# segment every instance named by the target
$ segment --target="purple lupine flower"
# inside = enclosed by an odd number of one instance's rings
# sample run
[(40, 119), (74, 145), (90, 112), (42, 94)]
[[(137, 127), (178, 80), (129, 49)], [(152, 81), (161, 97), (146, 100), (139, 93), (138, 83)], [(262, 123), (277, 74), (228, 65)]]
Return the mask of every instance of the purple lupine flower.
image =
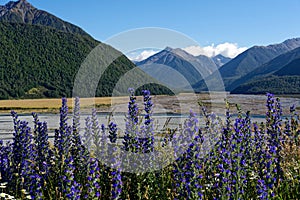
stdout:
[(55, 129), (54, 134), (54, 146), (57, 150), (59, 147), (59, 143), (60, 137), (59, 130), (57, 129)]
[[(268, 150), (266, 153), (267, 158), (266, 163), (266, 182), (270, 190), (271, 191), (279, 182), (282, 177), (281, 161), (281, 157), (280, 152), (282, 149), (281, 145), (282, 141), (281, 122), (282, 111), (280, 102), (279, 98), (275, 99), (273, 94), (267, 94), (267, 103), (266, 124), (268, 140)], [(273, 196), (273, 192), (269, 192), (269, 196)]]
[(64, 130), (60, 132), (59, 149), (58, 147), (60, 158), (62, 158), (70, 153), (72, 141), (72, 127), (70, 126), (66, 126)]
[[(283, 143), (287, 142), (291, 142), (292, 140), (291, 141), (292, 137), (292, 133), (291, 124), (289, 119), (286, 119), (284, 129), (284, 133), (285, 139), (284, 137)], [(291, 143), (290, 145), (292, 145)], [(288, 139), (290, 140), (287, 140)]]
[(189, 118), (185, 121), (183, 130), (181, 130), (175, 133), (173, 137), (174, 137), (174, 139), (172, 143), (172, 145), (174, 149), (175, 157), (179, 157), (180, 155), (186, 151), (186, 145), (188, 145), (192, 143), (194, 139), (195, 135), (199, 133), (199, 128), (197, 124), (198, 122), (198, 120), (195, 113), (190, 110), (190, 113)]
[(63, 147), (61, 145), (65, 137), (65, 132), (68, 126), (67, 119), (68, 121), (68, 111), (67, 100), (66, 98), (62, 98), (62, 105), (60, 109), (60, 116), (59, 129), (57, 130), (55, 130), (55, 142), (54, 142), (57, 148), (62, 151), (63, 149)]
[(247, 181), (246, 177), (248, 176), (247, 171), (247, 167), (251, 165), (251, 157), (249, 156), (252, 151), (250, 150), (251, 146), (250, 141), (251, 143), (251, 130), (249, 113), (247, 111), (247, 115), (245, 119), (243, 119), (241, 115), (235, 120), (234, 127), (233, 141), (231, 143), (231, 150), (230, 148), (232, 167), (232, 183), (233, 191), (234, 189), (233, 195), (238, 197), (243, 196), (244, 192), (245, 192), (244, 188)]
[(91, 122), (92, 128), (93, 141), (94, 145), (96, 145), (100, 143), (98, 142), (100, 139), (100, 130), (99, 123), (97, 115), (96, 109), (93, 109), (92, 112)]
[(64, 162), (64, 174), (62, 175), (63, 185), (63, 193), (66, 199), (75, 200), (80, 199), (81, 192), (80, 187), (81, 187), (80, 183), (77, 183), (74, 177), (75, 166), (74, 165), (74, 161), (71, 155), (70, 157), (65, 159)]
[(110, 151), (112, 152), (113, 156), (111, 162), (111, 168), (110, 172), (111, 182), (111, 199), (119, 199), (122, 192), (122, 185), (123, 185), (121, 173), (121, 155), (120, 148), (114, 144), (110, 145)]
[(55, 134), (54, 145), (56, 149), (54, 160), (55, 160), (55, 164), (59, 171), (51, 171), (58, 176), (56, 181), (58, 186), (59, 192), (63, 193), (64, 183), (64, 181), (60, 179), (61, 174), (65, 172), (61, 171), (61, 166), (64, 166), (65, 158), (66, 158), (70, 157), (72, 141), (72, 127), (68, 125), (67, 121), (68, 119), (68, 109), (67, 100), (66, 98), (62, 98), (62, 105), (60, 109), (60, 116), (59, 129), (55, 129)]
[(117, 129), (118, 131), (117, 126), (118, 125), (112, 122), (110, 122), (108, 126), (109, 128), (109, 138), (111, 143), (116, 143), (117, 139)]
[(38, 156), (38, 161), (41, 163), (46, 162), (50, 155), (49, 154), (51, 150), (50, 150), (48, 138), (48, 132), (47, 123), (45, 122), (40, 122), (37, 113), (32, 113), (32, 114), (34, 121), (34, 138)]
[(253, 161), (256, 165), (258, 176), (257, 185), (256, 183), (257, 194), (260, 199), (268, 199), (268, 189), (266, 183), (264, 179), (264, 175), (265, 171), (264, 172), (265, 166), (265, 154), (266, 154), (264, 145), (265, 141), (265, 137), (263, 133), (263, 127), (259, 128), (257, 124), (255, 122), (254, 124), (254, 143), (253, 141), (254, 147), (254, 152), (253, 157), (254, 155)]
[(257, 182), (257, 186), (256, 187), (258, 195), (258, 198), (262, 200), (268, 199), (268, 191), (267, 186), (264, 180), (263, 179), (259, 179)]
[(100, 178), (99, 165), (97, 159), (91, 158), (90, 159), (88, 165), (88, 170), (86, 187), (89, 189), (87, 189), (87, 193), (85, 196), (86, 199), (89, 199), (100, 198), (101, 195), (100, 190)]
[(132, 151), (137, 152), (139, 149), (138, 138), (137, 138), (139, 134), (138, 131), (138, 107), (136, 103), (136, 98), (134, 94), (134, 89), (130, 88), (128, 90), (130, 93), (130, 100), (128, 104), (128, 112), (126, 118), (126, 124), (124, 138), (123, 145), (124, 143), (124, 149), (127, 151), (131, 150)]
[[(28, 126), (28, 122), (18, 120), (18, 116), (16, 112), (12, 111), (11, 113), (13, 118), (14, 124), (14, 137), (12, 145), (12, 153), (11, 160), (12, 160), (11, 164), (13, 175), (17, 177), (11, 177), (11, 181), (9, 181), (10, 184), (14, 184), (13, 187), (17, 187), (25, 189), (28, 191), (32, 198), (37, 199), (42, 199), (43, 196), (41, 188), (42, 181), (40, 176), (38, 173), (43, 170), (39, 168), (37, 161), (38, 155), (38, 150), (39, 144), (32, 143), (33, 137), (30, 127)], [(40, 128), (36, 127), (36, 133), (38, 134)], [(40, 140), (39, 135), (36, 135), (35, 139)], [(36, 115), (35, 121), (38, 125), (38, 119)]]
[(198, 120), (195, 113), (194, 114), (191, 110), (189, 118), (185, 123), (183, 132), (187, 140), (185, 137), (185, 142), (189, 144), (188, 148), (184, 154), (176, 160), (173, 166), (173, 170), (176, 187), (178, 188), (179, 199), (201, 199), (203, 198), (201, 181), (202, 177), (201, 171), (203, 167), (203, 164), (201, 158), (201, 150), (200, 148), (203, 141), (202, 135), (199, 129), (198, 124)]
[(101, 135), (101, 131), (100, 129), (98, 120), (96, 111), (94, 108), (92, 111), (92, 116), (91, 120), (92, 124), (92, 136), (94, 155), (98, 158), (102, 158), (103, 154), (102, 152), (106, 152), (105, 151), (102, 146)]
[[(32, 183), (35, 187), (32, 191), (31, 193), (34, 193), (35, 198), (39, 198), (37, 197), (41, 195), (41, 188), (43, 187), (47, 187), (44, 183), (50, 179), (48, 179), (50, 174), (49, 169), (51, 166), (51, 158), (52, 152), (49, 145), (48, 136), (48, 131), (47, 124), (48, 123), (44, 122), (43, 123), (38, 121), (35, 128), (36, 128), (35, 133), (36, 131), (35, 141), (36, 161), (35, 166), (31, 166), (35, 168), (31, 175)], [(37, 120), (37, 116), (36, 114), (36, 118)]]
[(22, 157), (22, 151), (21, 153), (22, 147), (21, 140), (22, 138), (20, 132), (21, 122), (18, 118), (18, 116), (16, 112), (12, 111), (11, 110), (11, 114), (13, 119), (14, 126), (13, 139), (13, 161), (15, 165), (16, 166), (17, 166), (21, 163)]
[(75, 178), (77, 182), (81, 182), (85, 179), (85, 175), (87, 171), (86, 166), (88, 164), (90, 155), (89, 154), (86, 147), (83, 145), (82, 140), (80, 134), (80, 102), (79, 97), (76, 97), (75, 99), (73, 112), (73, 116), (72, 135), (71, 154), (74, 160), (74, 165), (78, 173), (75, 174)]
[(149, 95), (151, 94), (149, 90), (143, 90), (142, 92), (144, 101), (145, 111), (147, 114), (151, 114), (153, 106), (152, 99), (153, 98)]
[(13, 144), (13, 162), (14, 166), (19, 167), (22, 169), (24, 162), (24, 160), (29, 159), (31, 158), (32, 154), (33, 147), (32, 140), (33, 138), (30, 127), (28, 126), (28, 122), (18, 120), (18, 114), (13, 111), (12, 110), (12, 115), (14, 123), (14, 130), (15, 130), (13, 134), (14, 135)]
[(136, 98), (134, 94), (134, 89), (130, 88), (128, 91), (130, 92), (130, 100), (128, 104), (128, 116), (133, 123), (136, 124), (138, 123), (138, 108), (136, 102)]
[(146, 153), (153, 151), (154, 147), (154, 131), (152, 115), (152, 109), (153, 107), (152, 98), (150, 95), (150, 91), (148, 90), (143, 90), (142, 93), (143, 94), (144, 106), (145, 113), (144, 120), (144, 126), (141, 127), (141, 134), (144, 138), (144, 140), (141, 145), (142, 146), (142, 150), (145, 154)]
[(0, 140), (0, 173), (1, 181), (4, 182), (9, 182), (12, 178), (12, 173), (13, 173), (11, 165), (12, 159), (12, 145), (9, 141), (5, 146), (2, 140)]
[(88, 150), (92, 149), (91, 148), (92, 142), (92, 134), (93, 136), (92, 128), (92, 124), (90, 116), (89, 118), (88, 116), (85, 120), (85, 131), (83, 137), (83, 143)]
[(38, 157), (36, 150), (32, 151), (31, 159), (29, 160), (25, 160), (24, 162), (24, 166), (25, 166), (21, 173), (22, 178), (24, 178), (24, 183), (23, 188), (27, 191), (28, 191), (32, 199), (36, 199), (40, 200), (44, 199), (43, 191), (43, 187), (47, 186), (46, 185), (45, 182), (46, 180), (39, 174), (43, 174), (47, 172), (41, 171), (45, 168), (44, 166), (42, 170), (40, 170), (38, 165), (35, 161), (39, 158)]
[(37, 113), (33, 112), (32, 114), (33, 118), (34, 127), (33, 131), (34, 129), (33, 133), (35, 138), (37, 135), (37, 128), (39, 120)]
[(231, 178), (234, 174), (234, 171), (232, 167), (233, 161), (231, 157), (232, 155), (231, 149), (234, 147), (233, 139), (234, 139), (233, 133), (232, 126), (231, 116), (229, 108), (230, 108), (229, 104), (226, 100), (226, 123), (225, 127), (222, 128), (222, 132), (221, 136), (220, 141), (217, 142), (216, 147), (216, 161), (218, 164), (214, 175), (216, 179), (213, 182), (213, 189), (215, 189), (216, 193), (216, 194), (219, 198), (223, 197), (232, 198), (233, 192), (233, 187), (232, 183)]
[(19, 135), (20, 141), (19, 139), (20, 144), (13, 143), (14, 147), (13, 154), (15, 154), (17, 150), (21, 152), (21, 154), (17, 153), (14, 157), (14, 164), (15, 164), (20, 161), (20, 162), (16, 167), (15, 171), (18, 175), (17, 179), (21, 178), (24, 179), (20, 183), (20, 187), (26, 189), (32, 197), (37, 197), (37, 199), (41, 199), (42, 195), (42, 191), (38, 192), (36, 190), (36, 179), (32, 178), (37, 176), (38, 171), (36, 170), (38, 166), (36, 162), (37, 158), (38, 157), (36, 148), (32, 141), (33, 140), (33, 136), (30, 127), (29, 127), (27, 122), (23, 121), (20, 121), (19, 125), (16, 129), (18, 133), (16, 136)]
[(79, 97), (76, 97), (74, 102), (73, 119), (73, 127), (72, 125), (73, 131), (74, 143), (78, 143), (79, 142), (75, 140), (80, 140), (79, 132), (80, 126), (80, 102)]
[(100, 129), (101, 131), (100, 142), (100, 146), (102, 150), (102, 154), (101, 155), (103, 160), (107, 161), (107, 160), (109, 156), (107, 155), (108, 149), (108, 137), (106, 133), (106, 129), (104, 124), (102, 124)]
[(291, 141), (289, 142), (291, 143), (290, 145), (291, 147), (293, 142), (297, 145), (295, 146), (299, 146), (299, 137), (300, 133), (298, 129), (299, 121), (299, 117), (297, 113), (296, 114), (296, 110), (295, 105), (292, 105), (290, 108), (290, 112), (291, 116), (289, 128), (291, 130), (289, 131), (290, 135), (289, 136)]
[(36, 131), (37, 133), (35, 143), (37, 151), (38, 158), (37, 160), (39, 163), (40, 170), (44, 164), (42, 163), (47, 162), (48, 162), (49, 156), (50, 146), (49, 148), (48, 134), (47, 123), (45, 122), (38, 122), (37, 125)]
[(46, 185), (44, 184), (43, 184), (43, 180), (41, 176), (35, 171), (34, 171), (35, 173), (30, 176), (31, 182), (30, 186), (30, 190), (31, 198), (33, 199), (42, 200), (44, 199), (43, 192), (43, 185)]
[(204, 150), (207, 151), (208, 149), (208, 151), (213, 147), (215, 146), (219, 139), (221, 123), (219, 123), (220, 119), (213, 113), (210, 114), (206, 113), (206, 109), (204, 108), (202, 108), (203, 115), (205, 119), (205, 132), (208, 137), (204, 138), (206, 139), (206, 146)]
[(112, 184), (111, 195), (111, 199), (119, 199), (120, 196), (122, 192), (122, 182), (121, 173), (120, 169), (112, 169), (111, 173), (112, 181), (111, 179)]
[[(256, 139), (256, 143), (262, 147), (256, 147), (260, 149), (258, 153), (262, 153), (263, 156), (260, 156), (257, 158), (259, 162), (258, 166), (259, 172), (259, 178), (257, 184), (257, 191), (260, 199), (267, 199), (271, 198), (275, 195), (274, 193), (274, 189), (282, 178), (281, 159), (280, 150), (281, 152), (281, 145), (283, 141), (281, 130), (281, 120), (282, 112), (280, 103), (279, 98), (275, 99), (273, 94), (267, 93), (267, 101), (266, 108), (267, 106), (266, 119), (266, 137), (267, 141), (265, 147), (262, 142), (257, 141), (259, 138)], [(259, 133), (258, 131), (256, 131), (256, 134)], [(262, 141), (265, 142), (264, 138)]]
[(75, 163), (76, 167), (78, 167), (83, 163), (80, 163), (81, 157), (82, 154), (84, 150), (82, 146), (82, 143), (80, 135), (80, 102), (78, 97), (76, 97), (75, 100), (73, 113), (73, 117), (72, 134), (72, 153)]
[(67, 100), (66, 98), (62, 98), (62, 105), (60, 109), (60, 129), (64, 130), (68, 125), (67, 124), (68, 116), (68, 112), (69, 108), (68, 110)]
[(68, 119), (68, 111), (67, 100), (66, 98), (62, 98), (62, 105), (60, 109), (60, 123), (59, 129), (54, 132), (56, 132), (55, 137), (55, 146), (58, 150), (59, 152), (60, 160), (62, 160), (63, 156), (67, 156), (70, 151), (72, 143), (72, 127), (68, 125), (67, 121)]

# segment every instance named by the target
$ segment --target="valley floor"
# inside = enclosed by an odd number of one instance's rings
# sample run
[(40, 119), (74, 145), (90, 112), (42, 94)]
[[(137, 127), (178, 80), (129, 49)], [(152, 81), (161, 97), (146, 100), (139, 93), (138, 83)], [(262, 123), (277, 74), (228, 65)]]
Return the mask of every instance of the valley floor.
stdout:
[[(240, 105), (241, 109), (244, 111), (250, 111), (252, 115), (264, 115), (266, 109), (265, 107), (266, 95), (233, 95), (225, 93), (197, 94), (187, 93), (183, 93), (176, 96), (171, 96), (161, 95), (152, 97), (155, 105), (154, 113), (169, 113), (182, 114), (188, 113), (190, 109), (197, 113), (201, 112), (201, 108), (198, 103), (199, 102), (206, 106), (208, 110), (218, 114), (225, 114), (225, 99), (227, 99), (232, 107), (232, 111), (235, 111), (236, 104)], [(12, 109), (20, 113), (29, 113), (33, 112), (44, 113), (58, 113), (61, 105), (61, 99), (24, 99), (20, 100), (0, 100), (0, 112), (8, 114)], [(80, 103), (82, 112), (90, 112), (94, 106), (98, 112), (112, 112), (127, 113), (127, 107), (128, 97), (124, 97), (108, 97), (86, 98), (80, 99)], [(295, 104), (296, 108), (300, 110), (300, 97), (294, 96), (280, 96), (284, 114), (289, 114), (289, 109), (291, 105)], [(137, 97), (137, 103), (142, 107), (142, 97)], [(70, 110), (72, 110), (73, 100), (70, 98), (68, 99)]]

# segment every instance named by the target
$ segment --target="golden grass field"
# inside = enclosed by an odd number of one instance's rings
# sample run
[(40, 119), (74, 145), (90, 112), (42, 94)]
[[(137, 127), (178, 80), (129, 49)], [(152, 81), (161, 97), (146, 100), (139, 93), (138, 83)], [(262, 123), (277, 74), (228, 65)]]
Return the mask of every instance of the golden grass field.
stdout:
[[(59, 99), (29, 99), (7, 100), (0, 100), (0, 113), (8, 113), (12, 110), (16, 111), (19, 113), (28, 113), (35, 112), (42, 113), (46, 112), (51, 113), (58, 113), (61, 106), (61, 101), (63, 100)], [(114, 107), (115, 111), (126, 112), (127, 104), (129, 100), (129, 96), (123, 96), (121, 97), (106, 97), (84, 98), (80, 98), (80, 106), (81, 110), (85, 109), (89, 109), (94, 107), (98, 110), (104, 111), (109, 111), (109, 108)], [(186, 110), (189, 111), (191, 104), (197, 105), (197, 101), (198, 97), (193, 94), (187, 94), (183, 93), (177, 96), (157, 95), (153, 95), (153, 100), (155, 104), (164, 105), (164, 109), (171, 112), (174, 111), (175, 113), (178, 106), (178, 100), (186, 102), (188, 107)], [(70, 112), (73, 107), (74, 103), (74, 99), (69, 98), (67, 99)], [(140, 104), (142, 101), (142, 97), (137, 95), (137, 100)]]
[[(5, 112), (6, 113), (11, 110), (14, 110), (23, 113), (38, 111), (39, 112), (58, 112), (60, 107), (61, 107), (61, 99), (21, 99), (19, 100), (1, 100), (0, 103), (0, 112)], [(80, 100), (80, 104), (81, 108), (89, 108), (94, 106), (97, 107), (109, 107), (112, 103), (124, 103), (128, 101), (128, 97), (113, 97), (113, 101), (111, 97), (98, 97), (96, 98), (81, 98)], [(70, 98), (68, 98), (68, 104), (70, 109), (72, 108), (74, 103), (74, 99)]]

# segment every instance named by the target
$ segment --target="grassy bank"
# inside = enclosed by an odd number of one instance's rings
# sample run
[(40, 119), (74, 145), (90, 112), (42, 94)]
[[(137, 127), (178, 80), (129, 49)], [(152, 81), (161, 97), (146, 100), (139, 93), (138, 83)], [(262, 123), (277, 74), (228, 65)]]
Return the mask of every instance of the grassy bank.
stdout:
[[(61, 105), (61, 99), (21, 99), (19, 100), (1, 100), (0, 103), (0, 112), (2, 113), (6, 113), (12, 110), (18, 111), (20, 113), (27, 113), (36, 112), (38, 111), (39, 113), (44, 112), (56, 113), (59, 112), (59, 109)], [(99, 108), (104, 107), (109, 107), (112, 103), (123, 103), (128, 101), (127, 98), (129, 97), (98, 97), (96, 98), (82, 98), (81, 101), (81, 107), (84, 108), (88, 108), (95, 107)], [(74, 101), (72, 98), (69, 98), (68, 101), (72, 106), (70, 106), (72, 109)]]

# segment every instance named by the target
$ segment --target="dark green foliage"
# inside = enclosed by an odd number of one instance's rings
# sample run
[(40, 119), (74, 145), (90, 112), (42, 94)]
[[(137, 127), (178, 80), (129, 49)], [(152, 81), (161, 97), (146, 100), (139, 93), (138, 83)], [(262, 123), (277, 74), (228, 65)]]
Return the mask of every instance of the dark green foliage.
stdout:
[(152, 84), (146, 84), (136, 89), (135, 94), (136, 95), (142, 96), (141, 95), (143, 90), (147, 90), (151, 91), (152, 95), (166, 94), (171, 95), (175, 95), (170, 89), (161, 85), (159, 85), (154, 83)]
[(299, 58), (297, 59), (296, 59), (291, 62), (284, 67), (280, 70), (275, 73), (275, 75), (281, 76), (288, 75), (300, 75), (300, 58)]
[[(66, 96), (71, 98), (74, 79), (82, 63), (91, 50), (100, 45), (103, 50), (114, 53), (116, 50), (87, 36), (83, 36), (75, 34), (66, 33), (49, 27), (14, 23), (8, 23), (0, 22), (0, 93), (1, 99), (14, 98), (41, 98), (43, 97), (54, 98)], [(110, 96), (116, 84), (121, 76), (136, 66), (124, 56), (120, 56), (106, 69), (99, 82), (96, 96)], [(161, 91), (160, 86), (155, 90), (156, 87), (152, 87), (153, 91)]]
[(89, 37), (70, 34), (58, 31), (54, 29), (40, 26), (35, 26), (23, 24), (11, 23), (0, 23), (0, 88), (6, 96), (15, 98), (28, 97), (32, 97), (30, 91), (43, 87), (43, 92), (37, 97), (50, 97), (71, 96), (72, 86), (72, 82), (81, 63), (86, 56), (99, 42), (96, 41)]
[(231, 93), (236, 94), (265, 94), (270, 91), (271, 93), (278, 94), (300, 94), (300, 76), (270, 76), (272, 77), (262, 78), (258, 79), (252, 82), (247, 83), (240, 86), (233, 90)]

